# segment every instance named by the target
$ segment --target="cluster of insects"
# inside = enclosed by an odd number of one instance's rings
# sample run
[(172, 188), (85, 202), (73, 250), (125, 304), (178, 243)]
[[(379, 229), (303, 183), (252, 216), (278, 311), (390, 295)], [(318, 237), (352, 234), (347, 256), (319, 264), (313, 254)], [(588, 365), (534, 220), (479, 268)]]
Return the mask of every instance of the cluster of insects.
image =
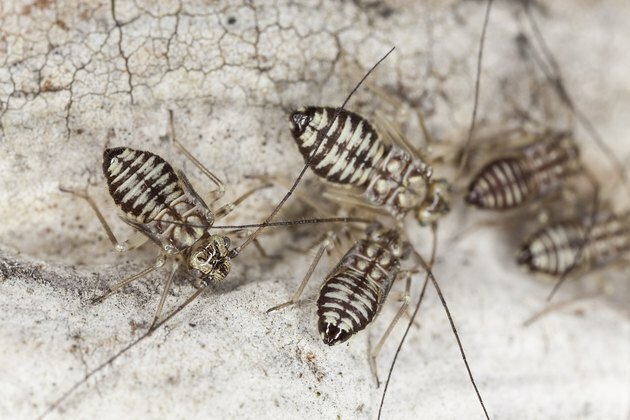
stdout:
[[(346, 188), (343, 200), (331, 198), (342, 209), (347, 199), (365, 203), (367, 217), (357, 217), (352, 210), (343, 215), (324, 219), (300, 220), (294, 224), (343, 222), (345, 230), (358, 232), (343, 256), (327, 276), (321, 286), (317, 312), (319, 329), (323, 343), (332, 345), (344, 342), (372, 323), (384, 304), (396, 280), (402, 280), (407, 284), (401, 306), (381, 339), (370, 353), (370, 364), (376, 376), (376, 357), (396, 323), (406, 311), (410, 299), (411, 277), (423, 270), (432, 282), (438, 291), (463, 355), (463, 349), (446, 303), (431, 270), (435, 252), (428, 263), (405, 239), (401, 221), (411, 212), (420, 225), (435, 225), (450, 209), (448, 183), (443, 179), (434, 179), (431, 166), (406, 146), (405, 142), (391, 132), (381, 130), (364, 117), (343, 108), (311, 107), (300, 108), (289, 116), (291, 132), (305, 161), (305, 169), (309, 168), (329, 186)], [(170, 118), (172, 141), (217, 188), (209, 194), (209, 206), (196, 192), (182, 171), (176, 170), (160, 156), (150, 152), (121, 147), (106, 149), (103, 156), (103, 170), (110, 194), (120, 212), (122, 220), (137, 231), (131, 238), (123, 242), (117, 240), (101, 212), (86, 191), (63, 190), (85, 200), (91, 206), (116, 250), (122, 252), (133, 249), (150, 240), (159, 247), (159, 256), (153, 265), (109, 287), (107, 291), (92, 301), (98, 303), (140, 278), (170, 262), (171, 268), (163, 289), (152, 324), (145, 334), (96, 369), (53, 404), (52, 409), (59, 405), (74, 389), (133, 345), (144, 338), (195, 299), (210, 283), (223, 281), (229, 274), (233, 261), (244, 247), (253, 242), (261, 230), (281, 223), (271, 220), (301, 180), (299, 176), (285, 198), (262, 224), (247, 226), (259, 228), (239, 246), (232, 248), (229, 236), (212, 233), (215, 221), (228, 214), (255, 191), (268, 186), (267, 182), (215, 210), (210, 206), (224, 196), (225, 188), (219, 179), (188, 152), (176, 138), (172, 112)], [(194, 280), (197, 291), (165, 318), (161, 316), (175, 273), (182, 267)], [(290, 301), (272, 308), (269, 312), (297, 302), (321, 257), (339, 242), (338, 233), (331, 229), (320, 244), (317, 255), (298, 290)], [(415, 259), (415, 265), (403, 269), (403, 263)], [(488, 418), (485, 407), (473, 379), (473, 385)], [(472, 374), (464, 356), (471, 380)]]
[[(552, 128), (530, 117), (525, 106), (517, 111), (526, 121), (535, 123), (535, 135), (520, 127), (508, 134), (509, 130), (478, 146), (482, 152), (480, 161), (473, 165), (469, 181), (465, 189), (464, 200), (468, 206), (476, 208), (481, 213), (492, 214), (492, 220), (485, 224), (494, 225), (508, 221), (512, 222), (511, 236), (520, 235), (513, 245), (515, 249), (514, 263), (529, 272), (553, 281), (543, 310), (534, 314), (523, 325), (528, 326), (545, 314), (590, 295), (585, 295), (552, 305), (549, 302), (567, 279), (577, 279), (596, 270), (612, 268), (627, 265), (630, 260), (630, 221), (627, 210), (614, 209), (613, 197), (603, 198), (603, 185), (610, 187), (615, 182), (608, 178), (603, 183), (590, 171), (601, 166), (593, 162), (589, 154), (582, 154), (573, 128)], [(556, 102), (549, 109), (563, 109), (569, 116), (568, 120), (583, 127), (615, 171), (614, 177), (624, 184), (613, 195), (630, 191), (626, 172), (620, 160), (607, 148), (586, 117), (572, 100), (564, 85), (555, 58), (545, 42), (533, 15), (530, 3), (523, 5), (536, 45), (525, 42), (523, 48), (529, 49), (524, 55), (533, 61), (533, 66), (543, 77), (543, 82)], [(464, 151), (461, 168), (465, 166), (473, 148)], [(558, 118), (547, 115), (549, 124)], [(496, 217), (500, 212), (505, 218)]]
[[(432, 165), (395, 128), (376, 124), (368, 118), (346, 109), (346, 104), (356, 89), (389, 52), (364, 77), (340, 107), (304, 106), (289, 114), (290, 132), (306, 165), (283, 199), (262, 223), (229, 227), (234, 229), (257, 228), (241, 245), (233, 246), (229, 234), (216, 234), (216, 221), (226, 216), (251, 195), (271, 185), (268, 181), (214, 210), (212, 206), (226, 195), (224, 184), (177, 140), (172, 112), (169, 117), (173, 144), (216, 186), (206, 201), (195, 191), (185, 174), (152, 152), (120, 147), (106, 149), (103, 155), (103, 171), (110, 195), (123, 220), (137, 232), (125, 242), (118, 241), (99, 209), (86, 191), (64, 190), (86, 201), (93, 209), (117, 252), (125, 252), (150, 241), (159, 247), (159, 255), (154, 264), (111, 286), (92, 302), (98, 303), (169, 262), (170, 268), (150, 327), (147, 332), (90, 373), (53, 404), (50, 411), (60, 405), (77, 387), (166, 322), (199, 296), (210, 284), (223, 281), (230, 273), (234, 259), (251, 243), (264, 250), (256, 239), (264, 229), (310, 223), (342, 224), (342, 230), (330, 228), (317, 243), (315, 257), (291, 299), (267, 310), (272, 312), (297, 303), (325, 254), (341, 248), (343, 254), (322, 281), (317, 300), (317, 324), (322, 343), (330, 346), (345, 342), (369, 326), (383, 308), (395, 283), (400, 279), (405, 285), (400, 307), (378, 342), (369, 352), (369, 363), (378, 384), (377, 358), (391, 332), (410, 307), (412, 276), (425, 274), (425, 281), (418, 302), (418, 308), (429, 281), (435, 288), (448, 318), (476, 395), (486, 418), (490, 418), (474, 378), (452, 317), (433, 271), (436, 249), (435, 230), (451, 208), (453, 186), (444, 178), (435, 177)], [(570, 181), (586, 173), (576, 142), (567, 132), (550, 132), (485, 162), (471, 179), (464, 201), (482, 210), (511, 211), (555, 199)], [(546, 273), (560, 279), (581, 269), (586, 270), (627, 259), (630, 248), (630, 213), (619, 215), (604, 210), (598, 211), (596, 195), (593, 210), (569, 220), (547, 225), (531, 236), (521, 247), (516, 261), (532, 271)], [(324, 198), (340, 212), (330, 217), (277, 222), (274, 217), (292, 194), (308, 168), (325, 186)], [(184, 269), (193, 279), (197, 291), (163, 318), (162, 314), (176, 271)], [(406, 234), (403, 223), (409, 214), (422, 226), (430, 226), (434, 245), (429, 259), (415, 250)]]

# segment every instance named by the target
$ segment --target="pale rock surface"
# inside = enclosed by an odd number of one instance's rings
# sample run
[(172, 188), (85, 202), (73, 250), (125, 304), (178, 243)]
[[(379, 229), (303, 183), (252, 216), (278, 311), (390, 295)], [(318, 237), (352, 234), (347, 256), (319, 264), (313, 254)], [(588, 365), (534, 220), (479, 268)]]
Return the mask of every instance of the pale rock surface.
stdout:
[[(225, 182), (231, 199), (258, 182), (247, 177), (269, 174), (293, 178), (303, 164), (287, 129), (287, 111), (302, 104), (340, 105), (362, 72), (393, 45), (398, 48), (370, 78), (371, 83), (404, 101), (397, 114), (384, 98), (363, 87), (348, 107), (368, 113), (376, 110), (399, 122), (414, 145), (423, 142), (413, 111), (422, 108), (433, 137), (462, 144), (471, 115), (478, 41), (486, 2), (379, 2), (111, 1), (13, 1), (0, 3), (0, 319), (0, 419), (35, 418), (85, 374), (145, 331), (154, 313), (166, 270), (153, 274), (95, 307), (88, 302), (98, 291), (151, 263), (156, 251), (149, 245), (127, 255), (116, 255), (87, 203), (59, 192), (59, 186), (82, 189), (89, 181), (90, 191), (122, 240), (132, 231), (117, 219), (100, 171), (103, 148), (121, 145), (151, 150), (185, 171), (202, 195), (212, 186), (168, 141), (167, 110), (173, 109), (180, 140)], [(316, 280), (307, 287), (302, 304), (267, 315), (264, 310), (291, 297), (312, 257), (287, 249), (288, 245), (311, 243), (323, 230), (315, 227), (305, 239), (284, 231), (262, 237), (263, 244), (280, 260), (265, 260), (253, 248), (240, 255), (229, 278), (83, 385), (48, 417), (53, 418), (376, 418), (382, 388), (377, 390), (367, 362), (368, 342), (376, 341), (397, 309), (398, 284), (376, 324), (346, 344), (328, 349), (318, 338), (315, 314)], [(459, 207), (442, 223), (436, 273), (448, 300), (476, 378), (493, 419), (626, 419), (630, 410), (630, 330), (626, 273), (608, 270), (565, 286), (556, 298), (558, 302), (593, 290), (598, 277), (616, 295), (584, 300), (552, 314), (527, 329), (520, 324), (541, 307), (551, 285), (519, 271), (512, 260), (520, 236), (482, 228), (453, 243), (450, 236), (488, 217), (467, 214)], [(627, 121), (630, 104), (630, 59), (628, 53), (630, 6), (627, 2), (558, 1), (533, 11), (561, 68), (568, 91), (620, 159), (627, 159), (630, 146)], [(539, 76), (518, 39), (534, 42), (520, 2), (496, 2), (491, 16), (483, 66), (479, 115), (480, 132), (514, 124), (516, 104), (555, 127), (575, 130), (589, 166), (610, 185), (613, 178), (605, 159)], [(469, 381), (445, 316), (434, 291), (430, 288), (419, 319), (402, 351), (384, 407), (384, 418), (483, 418)], [(257, 194), (234, 212), (229, 222), (262, 221), (286, 189), (278, 187)], [(378, 360), (383, 378), (404, 328), (400, 324)], [(170, 309), (194, 291), (183, 275), (168, 302)], [(430, 235), (410, 220), (407, 230), (415, 245), (425, 251)], [(604, 192), (620, 208), (627, 206), (617, 184)], [(325, 275), (325, 263), (315, 279)]]

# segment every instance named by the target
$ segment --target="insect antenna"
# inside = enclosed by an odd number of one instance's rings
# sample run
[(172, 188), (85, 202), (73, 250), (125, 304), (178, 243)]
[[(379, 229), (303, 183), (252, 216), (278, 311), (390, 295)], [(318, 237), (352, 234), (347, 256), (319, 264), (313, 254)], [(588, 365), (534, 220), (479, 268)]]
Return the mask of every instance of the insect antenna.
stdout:
[(545, 75), (550, 84), (555, 87), (555, 90), (561, 100), (574, 115), (586, 130), (597, 146), (612, 164), (615, 168), (618, 177), (624, 184), (627, 196), (630, 197), (630, 184), (629, 175), (625, 168), (623, 163), (612, 150), (604, 141), (584, 112), (575, 104), (564, 84), (558, 63), (546, 42), (532, 10), (531, 5), (529, 1), (524, 1), (524, 6), (525, 12), (535, 38), (540, 47), (542, 56), (547, 60), (548, 64), (532, 50), (535, 61), (539, 66)]
[[(529, 2), (525, 2), (524, 6), (528, 20), (535, 38), (541, 50), (542, 58), (533, 52), (533, 57), (547, 79), (555, 88), (556, 92), (561, 100), (584, 127), (594, 142), (615, 168), (618, 177), (625, 186), (626, 193), (630, 198), (630, 184), (628, 178), (628, 174), (621, 161), (604, 141), (588, 118), (581, 109), (576, 106), (564, 84), (557, 61), (542, 34)], [(594, 190), (592, 200), (593, 204), (589, 222), (586, 227), (585, 234), (580, 244), (575, 257), (568, 269), (563, 273), (555, 284), (546, 299), (548, 303), (581, 260), (585, 247), (590, 239), (590, 235), (599, 206), (599, 187), (592, 174), (585, 170), (586, 177), (593, 186)], [(543, 61), (542, 56), (546, 59), (547, 63)]]
[[(236, 255), (257, 237), (261, 230), (264, 229), (279, 211), (284, 204), (293, 193), (297, 187), (310, 165), (312, 164), (313, 156), (309, 156), (304, 166), (288, 191), (271, 213), (259, 227), (239, 247), (235, 249)], [(341, 107), (337, 109), (333, 119), (333, 123), (337, 119), (340, 112), (352, 96), (372, 72), (394, 51), (395, 47), (392, 47), (378, 62), (371, 67), (353, 89), (343, 102)]]
[[(385, 399), (394, 368), (403, 345), (418, 313), (425, 294), (429, 279), (428, 271), (427, 271), (418, 302), (403, 335), (399, 343), (389, 369), (379, 407), (378, 416), (377, 418), (380, 420)], [(433, 233), (431, 258), (430, 256), (429, 264), (432, 266), (435, 261), (437, 245), (437, 236), (434, 229)]]
[(466, 357), (464, 349), (449, 309), (440, 287), (432, 272), (431, 268), (434, 262), (437, 248), (437, 226), (434, 222), (432, 225), (432, 233), (433, 239), (431, 257), (428, 264), (421, 255), (415, 250), (412, 251), (416, 256), (427, 273), (421, 294), (413, 314), (409, 322), (406, 330), (400, 342), (396, 352), (395, 357), (390, 366), (388, 377), (379, 408), (378, 418), (380, 419), (385, 396), (392, 373), (394, 365), (397, 359), (399, 352), (420, 308), (421, 303), (423, 299), (427, 281), (431, 280), (445, 311), (453, 332), (470, 380), (479, 401), (484, 412), (485, 417), (489, 420), (490, 418), (482, 397), (474, 379), (471, 369)]
[(160, 223), (196, 228), (217, 229), (230, 229), (237, 230), (250, 228), (269, 227), (291, 226), (317, 224), (336, 223), (363, 223), (368, 224), (373, 222), (373, 220), (369, 219), (354, 217), (333, 217), (329, 218), (309, 218), (293, 220), (277, 221), (265, 223), (261, 223), (237, 225), (219, 225), (215, 224), (211, 225), (207, 224), (196, 224), (171, 220), (165, 220)]
[(484, 412), (486, 419), (491, 420), (488, 413), (479, 390), (474, 379), (473, 375), (465, 354), (462, 343), (456, 328), (451, 314), (441, 290), (436, 280), (428, 266), (426, 266), (427, 272), (430, 279), (437, 292), (442, 305), (446, 313), (452, 330), (454, 334), (464, 363), (470, 380), (479, 401)]
[(478, 107), (482, 66), (482, 62), (486, 35), (493, 0), (488, 0), (481, 33), (477, 61), (476, 77), (475, 84), (474, 101), (470, 124), (466, 141), (463, 154), (460, 161), (454, 180), (455, 183), (463, 172), (469, 158), (469, 147), (472, 141), (476, 122)]
[(546, 315), (552, 312), (557, 310), (571, 305), (577, 302), (602, 296), (601, 290), (596, 292), (587, 294), (578, 298), (573, 298), (555, 303), (552, 305), (548, 305), (538, 312), (529, 317), (522, 325), (524, 327), (528, 327)]

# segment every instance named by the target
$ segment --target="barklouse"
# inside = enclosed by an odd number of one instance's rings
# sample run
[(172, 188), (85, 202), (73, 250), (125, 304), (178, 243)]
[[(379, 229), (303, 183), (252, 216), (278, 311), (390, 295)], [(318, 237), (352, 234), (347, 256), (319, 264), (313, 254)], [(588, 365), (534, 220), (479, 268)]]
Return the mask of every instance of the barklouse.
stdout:
[[(394, 282), (398, 279), (406, 279), (406, 288), (400, 309), (381, 339), (370, 353), (371, 368), (376, 374), (376, 366), (374, 362), (383, 344), (398, 320), (408, 307), (411, 275), (416, 271), (401, 269), (401, 262), (407, 259), (413, 251), (411, 245), (402, 239), (400, 233), (396, 230), (386, 228), (376, 222), (369, 226), (362, 237), (354, 243), (326, 277), (321, 286), (317, 303), (318, 327), (322, 341), (330, 346), (344, 342), (354, 335), (368, 326), (376, 317), (383, 305)], [(302, 293), (324, 253), (330, 253), (339, 238), (330, 231), (325, 236), (302, 282), (291, 300), (269, 309), (268, 312), (283, 308), (298, 302)]]
[(585, 217), (554, 223), (539, 230), (523, 245), (518, 255), (517, 260), (520, 265), (526, 266), (529, 270), (546, 274), (557, 277), (564, 276), (573, 271), (584, 271), (608, 265), (620, 260), (627, 259), (630, 255), (630, 212), (619, 216), (611, 213), (602, 211), (593, 218)]
[[(84, 378), (76, 383), (62, 394), (57, 400), (52, 403), (44, 413), (38, 418), (43, 418), (54, 410), (80, 387), (96, 374), (108, 366), (112, 364), (115, 360), (147, 338), (158, 328), (167, 322), (195, 300), (204, 290), (208, 283), (204, 282), (200, 288), (166, 316), (137, 338), (128, 344), (105, 361), (85, 374)], [(303, 219), (291, 221), (272, 222), (265, 224), (266, 227), (287, 226), (308, 224), (331, 223), (335, 223), (339, 222), (344, 223), (352, 222), (361, 223), (365, 223), (368, 221), (357, 218), (317, 218), (315, 219)], [(194, 228), (209, 229), (213, 228), (230, 229), (241, 229), (262, 226), (258, 224), (222, 226), (194, 225), (184, 224), (177, 222), (170, 221), (165, 224)], [(242, 247), (234, 249), (238, 252)], [(92, 205), (92, 200), (88, 200)], [(230, 251), (233, 255), (234, 250)]]
[(292, 135), (305, 161), (315, 174), (332, 184), (352, 188), (370, 205), (386, 211), (397, 219), (401, 219), (411, 211), (420, 224), (424, 225), (436, 222), (439, 218), (450, 210), (447, 182), (443, 179), (432, 179), (432, 167), (409, 147), (404, 139), (392, 130), (386, 130), (381, 134), (367, 119), (353, 112), (338, 108), (309, 106), (297, 110), (290, 115), (290, 127)]
[(573, 140), (567, 134), (555, 134), (521, 147), (508, 154), (493, 160), (488, 163), (479, 171), (470, 184), (468, 193), (465, 199), (467, 203), (482, 209), (497, 210), (507, 210), (517, 208), (531, 202), (545, 198), (560, 189), (569, 177), (574, 176), (582, 171), (578, 149)]
[[(137, 231), (131, 238), (123, 242), (118, 241), (98, 207), (86, 191), (73, 191), (62, 189), (84, 199), (90, 204), (116, 250), (122, 252), (137, 248), (148, 240), (153, 241), (160, 248), (160, 254), (153, 265), (111, 286), (105, 294), (93, 299), (94, 304), (100, 302), (132, 282), (163, 266), (169, 260), (173, 263), (163, 290), (151, 328), (155, 326), (158, 321), (175, 274), (180, 266), (194, 276), (196, 286), (203, 289), (211, 283), (222, 281), (231, 270), (231, 259), (237, 256), (240, 248), (230, 248), (230, 240), (227, 236), (211, 234), (210, 229), (215, 221), (230, 213), (237, 205), (253, 193), (266, 185), (250, 190), (233, 202), (224, 205), (213, 212), (203, 199), (197, 194), (182, 171), (176, 170), (161, 157), (150, 152), (123, 147), (105, 149), (103, 155), (103, 170), (111, 197), (121, 212), (120, 218)], [(172, 115), (170, 120), (173, 142), (218, 188), (209, 194), (212, 204), (224, 196), (225, 189), (223, 183), (188, 152), (176, 139)]]

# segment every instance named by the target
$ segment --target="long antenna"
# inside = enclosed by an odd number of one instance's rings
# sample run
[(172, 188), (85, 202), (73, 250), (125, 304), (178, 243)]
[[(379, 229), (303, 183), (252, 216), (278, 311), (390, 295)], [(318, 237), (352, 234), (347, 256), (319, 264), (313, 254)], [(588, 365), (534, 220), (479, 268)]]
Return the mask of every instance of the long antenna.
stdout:
[[(413, 313), (397, 348), (393, 359), (390, 365), (379, 407), (378, 416), (378, 420), (382, 419), (381, 418), (384, 402), (392, 375), (400, 352), (408, 334), (414, 322), (424, 298), (429, 279), (428, 271), (427, 273), (421, 290), (419, 298)], [(437, 246), (437, 237), (435, 229), (433, 230), (432, 249), (431, 256), (429, 262), (429, 266), (432, 267), (435, 261)]]
[(429, 276), (438, 294), (438, 296), (446, 313), (452, 330), (454, 334), (464, 363), (471, 383), (483, 410), (485, 416), (487, 420), (491, 420), (475, 381), (464, 351), (463, 346), (456, 328), (451, 314), (441, 290), (434, 276), (429, 269)]
[(264, 226), (265, 227), (276, 227), (293, 226), (317, 224), (338, 223), (363, 223), (368, 224), (373, 222), (374, 220), (356, 217), (331, 217), (329, 218), (310, 218), (291, 220), (278, 221), (270, 222), (266, 224), (262, 223), (235, 225), (221, 225), (197, 224), (173, 220), (169, 220), (161, 221), (161, 223), (194, 228), (204, 228), (209, 230), (213, 230), (217, 229), (226, 230), (230, 229), (237, 230)]
[[(438, 283), (433, 274), (431, 268), (435, 258), (435, 254), (437, 246), (436, 237), (436, 224), (432, 225), (434, 240), (434, 244), (429, 265), (419, 253), (413, 251), (423, 266), (427, 273), (427, 278), (430, 279), (437, 293), (443, 307), (445, 311), (454, 335), (469, 377), (471, 383), (487, 420), (491, 420), (482, 397), (474, 379), (470, 366), (467, 360), (463, 346), (455, 325), (450, 311)], [(420, 307), (424, 293), (424, 286), (423, 291), (405, 332), (397, 350), (394, 360), (390, 368), (387, 383), (389, 382), (395, 361), (409, 330)], [(379, 409), (379, 420), (381, 413), (385, 396), (386, 390), (385, 388)]]
[(553, 85), (560, 99), (575, 116), (587, 131), (597, 146), (606, 156), (615, 168), (617, 175), (624, 185), (626, 191), (626, 195), (630, 198), (630, 184), (629, 175), (620, 159), (604, 141), (591, 122), (581, 109), (574, 102), (564, 84), (557, 61), (551, 50), (548, 46), (544, 38), (541, 30), (535, 18), (529, 1), (524, 1), (524, 6), (528, 20), (531, 26), (535, 37), (542, 51), (543, 56), (546, 57), (552, 70), (545, 69), (543, 63), (539, 63), (549, 83)]
[[(245, 240), (245, 242), (235, 249), (236, 255), (244, 248), (250, 244), (258, 235), (271, 221), (279, 211), (280, 209), (292, 194), (303, 177), (306, 171), (311, 164), (314, 157), (310, 156), (289, 190), (271, 213), (257, 230)], [(352, 96), (367, 78), (376, 68), (383, 61), (394, 51), (395, 47), (392, 47), (363, 77), (357, 84), (344, 101), (341, 108), (338, 108), (330, 126), (332, 128), (334, 121), (337, 119), (340, 112)]]
[(454, 180), (457, 181), (465, 168), (468, 161), (470, 152), (469, 148), (473, 138), (474, 128), (475, 130), (479, 98), (482, 63), (486, 34), (493, 0), (489, 0), (487, 4), (479, 45), (477, 65), (475, 87), (473, 111), (472, 114), (463, 156), (461, 158), (457, 172)]
[[(38, 418), (41, 419), (53, 411), (64, 401), (80, 386), (85, 383), (92, 377), (134, 346), (148, 337), (158, 328), (178, 313), (185, 307), (192, 302), (204, 291), (207, 286), (204, 286), (199, 289), (170, 314), (145, 333), (122, 349), (114, 355), (91, 371), (81, 380), (68, 390), (59, 398)], [(238, 226), (235, 228), (253, 227), (257, 227), (256, 231), (248, 237), (246, 241), (238, 247), (234, 249), (231, 256), (234, 258), (239, 255), (240, 251), (244, 248), (256, 238), (263, 228), (273, 225), (271, 221), (279, 211), (284, 204), (293, 193), (311, 163), (310, 157), (289, 190), (277, 206), (261, 225), (244, 225)], [(333, 120), (337, 118), (340, 111), (347, 103), (351, 97), (379, 64), (387, 58), (396, 47), (392, 47), (364, 76), (345, 99), (341, 108), (338, 109)], [(351, 218), (329, 218), (326, 222), (345, 222), (349, 221), (368, 222), (364, 219)], [(305, 219), (305, 221), (294, 223), (297, 224), (317, 223), (312, 219)], [(274, 225), (281, 226), (295, 222), (273, 222)], [(207, 226), (197, 226), (202, 228)]]

